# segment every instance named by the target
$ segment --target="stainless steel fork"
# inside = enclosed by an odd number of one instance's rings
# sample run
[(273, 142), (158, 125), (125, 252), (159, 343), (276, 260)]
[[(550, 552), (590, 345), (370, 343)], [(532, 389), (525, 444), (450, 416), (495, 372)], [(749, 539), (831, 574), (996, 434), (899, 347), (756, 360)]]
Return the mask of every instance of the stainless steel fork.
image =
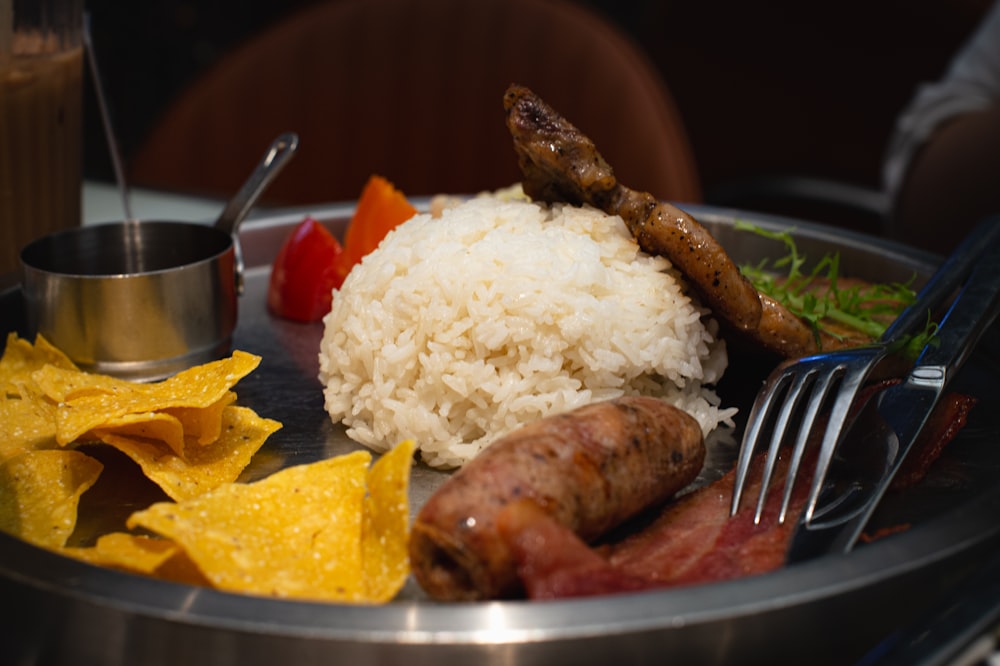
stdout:
[(784, 522), (799, 469), (809, 441), (813, 438), (817, 417), (829, 411), (802, 520), (809, 521), (815, 511), (827, 472), (859, 390), (880, 363), (889, 361), (913, 333), (922, 330), (931, 315), (952, 296), (968, 275), (983, 249), (1000, 238), (1000, 222), (991, 218), (974, 229), (948, 258), (922, 289), (914, 303), (901, 313), (876, 344), (814, 355), (785, 362), (772, 372), (759, 392), (749, 414), (737, 462), (731, 514), (738, 512), (753, 457), (769, 429), (770, 435), (754, 520), (760, 522), (781, 445), (794, 436), (793, 448), (786, 473), (778, 522)]

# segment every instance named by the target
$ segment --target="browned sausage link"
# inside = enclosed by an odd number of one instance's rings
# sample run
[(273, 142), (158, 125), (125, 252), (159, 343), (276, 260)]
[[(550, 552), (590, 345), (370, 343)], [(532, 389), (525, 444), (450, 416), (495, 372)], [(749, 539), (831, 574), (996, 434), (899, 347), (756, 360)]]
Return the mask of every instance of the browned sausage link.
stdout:
[(416, 580), (429, 595), (439, 600), (466, 600), (510, 597), (521, 592), (513, 559), (497, 528), (496, 515), (508, 502), (529, 497), (562, 524), (575, 531), (583, 539), (592, 540), (646, 508), (662, 502), (695, 479), (704, 461), (705, 452), (700, 426), (691, 416), (661, 400), (643, 397), (627, 397), (612, 401), (592, 404), (563, 414), (538, 420), (498, 440), (445, 482), (427, 501), (414, 521), (410, 541), (411, 566)]
[(753, 330), (760, 324), (762, 307), (756, 289), (709, 231), (687, 213), (669, 203), (659, 201), (650, 194), (630, 190), (622, 186), (617, 200), (610, 203), (606, 210), (610, 214), (620, 215), (641, 248), (649, 254), (667, 257), (687, 278), (698, 291), (703, 303), (719, 317), (738, 330)]

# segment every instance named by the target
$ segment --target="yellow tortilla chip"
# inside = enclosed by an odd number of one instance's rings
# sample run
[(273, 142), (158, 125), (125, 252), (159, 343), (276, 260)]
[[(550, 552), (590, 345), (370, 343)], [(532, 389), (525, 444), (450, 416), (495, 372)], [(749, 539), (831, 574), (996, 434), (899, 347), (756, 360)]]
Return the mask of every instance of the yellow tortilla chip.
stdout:
[(107, 375), (83, 371), (75, 368), (66, 368), (53, 365), (47, 365), (34, 371), (30, 376), (44, 394), (55, 402), (61, 403), (90, 396), (129, 395), (139, 384)]
[(0, 461), (28, 451), (56, 447), (55, 405), (42, 394), (31, 379), (32, 372), (49, 365), (75, 370), (74, 364), (60, 351), (39, 335), (33, 344), (12, 332), (7, 335), (6, 344), (0, 362)]
[(207, 585), (208, 582), (180, 547), (170, 540), (122, 532), (113, 532), (99, 537), (94, 546), (82, 548), (78, 547), (59, 549), (60, 553), (95, 565), (113, 568), (134, 573), (149, 575), (168, 580), (194, 585)]
[(167, 408), (162, 411), (177, 418), (183, 426), (185, 441), (193, 441), (200, 445), (209, 445), (216, 441), (221, 434), (222, 414), (225, 408), (235, 402), (237, 397), (236, 393), (228, 390), (223, 397), (214, 403), (204, 408), (185, 407)]
[(197, 498), (179, 503), (159, 503), (133, 514), (128, 521), (129, 528), (143, 527), (179, 543), (215, 587), (236, 592), (336, 601), (354, 601), (363, 598), (360, 539), (366, 475), (371, 455), (363, 450), (315, 463), (287, 468), (253, 484), (228, 484)]
[(64, 546), (76, 525), (78, 503), (81, 495), (95, 483), (103, 467), (100, 462), (76, 450), (42, 450), (23, 453), (0, 463), (0, 529), (39, 546), (57, 548)]
[(196, 564), (183, 549), (179, 549), (154, 572), (157, 578), (190, 585), (205, 587), (211, 587), (211, 583), (204, 575)]
[(163, 443), (178, 456), (186, 458), (185, 449), (189, 444), (205, 446), (215, 443), (222, 433), (223, 415), (224, 409), (234, 403), (237, 397), (234, 391), (227, 391), (223, 398), (204, 408), (188, 407), (168, 408), (161, 411), (127, 414), (111, 419), (95, 429), (82, 435), (82, 439), (104, 439), (111, 434)]
[(72, 442), (110, 420), (128, 414), (180, 408), (207, 408), (226, 398), (228, 392), (237, 382), (255, 369), (261, 360), (259, 356), (236, 350), (231, 357), (193, 367), (160, 382), (143, 384), (83, 373), (74, 373), (49, 366), (33, 373), (32, 377), (47, 396), (60, 404), (57, 414), (57, 440), (63, 445)]
[(102, 441), (122, 451), (140, 466), (145, 476), (161, 487), (168, 496), (178, 501), (196, 497), (227, 483), (235, 481), (268, 437), (282, 427), (282, 423), (261, 417), (247, 407), (229, 406), (222, 411), (222, 435), (210, 446), (188, 447), (183, 458), (155, 442), (109, 432), (102, 434)]
[(0, 461), (28, 451), (58, 447), (56, 436), (56, 406), (44, 396), (29, 385), (16, 380), (12, 385), (17, 385), (16, 395), (0, 395)]
[(172, 541), (140, 535), (123, 532), (113, 532), (100, 536), (93, 547), (68, 547), (60, 549), (61, 553), (96, 565), (117, 568), (139, 573), (152, 574), (173, 555), (181, 549)]
[(362, 577), (365, 583), (367, 600), (374, 602), (383, 602), (391, 600), (403, 586), (410, 572), (408, 549), (410, 517), (408, 491), (411, 466), (416, 445), (412, 440), (406, 440), (381, 456), (372, 466), (368, 475), (368, 493), (365, 499), (361, 542), (362, 558)]
[(0, 359), (0, 390), (7, 390), (8, 385), (17, 379), (26, 379), (35, 371), (47, 365), (51, 365), (56, 367), (75, 370), (76, 366), (66, 355), (51, 344), (41, 335), (36, 336), (34, 345), (13, 332), (8, 333), (3, 355)]
[(158, 412), (146, 412), (135, 414), (127, 414), (111, 419), (100, 427), (85, 435), (83, 439), (104, 439), (111, 435), (147, 440), (154, 445), (159, 442), (163, 443), (178, 456), (184, 456), (185, 433), (182, 422), (176, 417), (166, 413)]

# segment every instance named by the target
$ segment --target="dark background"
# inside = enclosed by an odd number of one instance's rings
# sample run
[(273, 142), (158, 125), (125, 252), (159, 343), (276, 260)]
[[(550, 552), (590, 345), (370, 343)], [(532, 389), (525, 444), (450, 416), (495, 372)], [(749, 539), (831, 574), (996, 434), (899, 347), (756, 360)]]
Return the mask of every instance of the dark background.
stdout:
[[(834, 3), (777, 0), (754, 2), (743, 0), (652, 1), (580, 0), (624, 30), (645, 49), (672, 90), (689, 132), (707, 199), (726, 184), (767, 174), (796, 174), (828, 178), (872, 188), (880, 187), (880, 163), (895, 117), (920, 83), (937, 78), (988, 7), (988, 0), (844, 0)], [(112, 115), (127, 163), (172, 97), (231, 48), (299, 8), (318, 1), (222, 0), (210, 3), (187, 0), (146, 0), (134, 3), (91, 0), (86, 4), (92, 18), (92, 33)], [(93, 93), (85, 109), (88, 130), (85, 156), (87, 177), (113, 181), (113, 173)]]

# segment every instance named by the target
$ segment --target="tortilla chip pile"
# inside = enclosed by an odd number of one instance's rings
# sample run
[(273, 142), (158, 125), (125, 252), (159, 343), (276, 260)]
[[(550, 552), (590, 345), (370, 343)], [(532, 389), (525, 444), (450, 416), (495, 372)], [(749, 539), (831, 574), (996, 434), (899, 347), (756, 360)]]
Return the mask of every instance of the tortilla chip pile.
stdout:
[[(261, 358), (238, 350), (229, 358), (191, 368), (161, 382), (142, 384), (80, 371), (66, 356), (40, 336), (32, 344), (10, 333), (0, 367), (0, 529), (32, 543), (96, 564), (192, 584), (211, 585), (227, 591), (348, 602), (384, 602), (395, 596), (410, 572), (406, 546), (409, 535), (408, 480), (415, 444), (405, 441), (369, 467), (372, 455), (364, 451), (282, 470), (252, 484), (236, 481), (254, 455), (281, 424), (237, 405), (233, 386), (257, 367)], [(80, 447), (95, 444), (111, 446), (129, 457), (172, 501), (157, 502), (128, 516), (125, 531), (103, 534), (89, 547), (66, 546), (76, 526), (80, 498), (100, 477), (104, 465)]]

